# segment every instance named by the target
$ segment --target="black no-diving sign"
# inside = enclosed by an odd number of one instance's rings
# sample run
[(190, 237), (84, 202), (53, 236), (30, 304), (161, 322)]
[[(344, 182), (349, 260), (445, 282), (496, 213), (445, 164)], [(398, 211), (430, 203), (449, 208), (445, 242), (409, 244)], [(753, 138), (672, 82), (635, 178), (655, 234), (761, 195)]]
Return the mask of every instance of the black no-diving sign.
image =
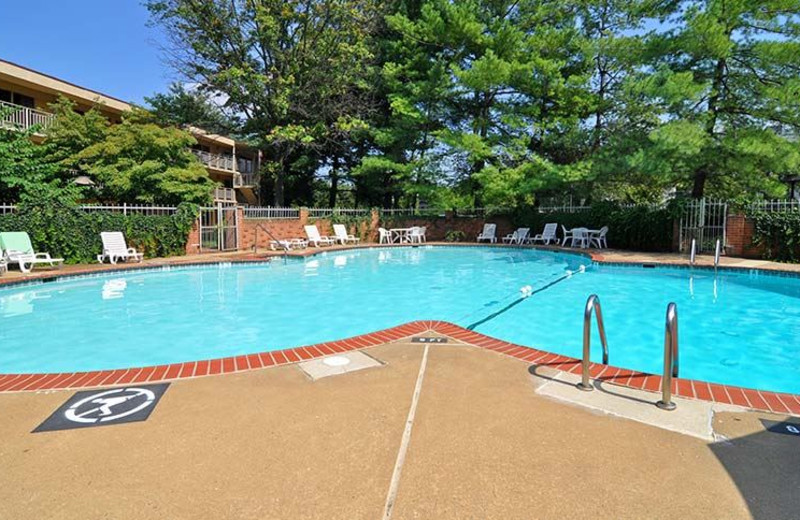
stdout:
[(412, 343), (448, 343), (448, 339), (441, 337), (413, 337), (411, 340)]
[(94, 390), (77, 392), (32, 432), (52, 431), (143, 421), (147, 419), (168, 387), (169, 383), (142, 385), (101, 390)]
[(761, 419), (761, 421), (767, 431), (794, 436), (800, 438), (800, 423), (792, 422), (779, 422)]

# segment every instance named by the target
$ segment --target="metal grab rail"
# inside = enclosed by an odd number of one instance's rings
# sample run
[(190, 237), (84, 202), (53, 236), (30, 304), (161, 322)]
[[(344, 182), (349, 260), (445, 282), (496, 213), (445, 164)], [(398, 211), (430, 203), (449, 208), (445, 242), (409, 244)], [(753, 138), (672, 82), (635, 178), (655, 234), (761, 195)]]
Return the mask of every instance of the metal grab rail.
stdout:
[(254, 254), (257, 254), (258, 244), (258, 233), (259, 229), (263, 230), (274, 241), (278, 244), (282, 246), (284, 251), (283, 257), (285, 262), (287, 259), (287, 255), (290, 250), (290, 246), (276, 238), (271, 232), (260, 224), (257, 224), (255, 230), (255, 238), (254, 242), (253, 249)]
[(592, 311), (596, 314), (596, 320), (603, 350), (603, 364), (608, 365), (608, 349), (603, 320), (601, 306), (599, 298), (596, 294), (591, 294), (587, 300), (584, 313), (583, 346), (582, 371), (582, 381), (576, 385), (578, 389), (585, 391), (591, 391), (595, 388), (589, 382), (590, 350), (591, 326), (591, 321)]
[(673, 302), (668, 304), (666, 315), (664, 349), (664, 363), (662, 381), (662, 399), (655, 404), (660, 408), (669, 411), (676, 409), (676, 404), (671, 400), (672, 388), (672, 377), (678, 378), (679, 372), (678, 328), (677, 305)]

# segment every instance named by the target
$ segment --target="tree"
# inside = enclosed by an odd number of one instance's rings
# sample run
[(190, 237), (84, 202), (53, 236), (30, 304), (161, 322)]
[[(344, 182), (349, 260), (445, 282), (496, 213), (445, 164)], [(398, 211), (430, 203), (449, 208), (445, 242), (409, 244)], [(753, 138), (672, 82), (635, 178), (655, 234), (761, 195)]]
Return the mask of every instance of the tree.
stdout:
[(235, 124), (221, 109), (219, 104), (214, 102), (212, 98), (198, 89), (187, 89), (183, 83), (174, 83), (169, 86), (168, 92), (155, 94), (151, 97), (145, 97), (145, 101), (149, 106), (155, 122), (163, 126), (176, 126), (182, 128), (193, 126), (215, 133), (226, 135), (234, 130)]
[(710, 185), (713, 194), (727, 196), (760, 191), (770, 195), (777, 195), (780, 174), (796, 171), (800, 163), (800, 149), (788, 137), (797, 136), (800, 126), (800, 2), (796, 0), (694, 0), (681, 2), (675, 28), (666, 34), (662, 43), (664, 51), (650, 79), (642, 86), (663, 109), (666, 122), (651, 134), (653, 146), (645, 166), (653, 170), (671, 169), (678, 174), (677, 183), (689, 182), (693, 197), (703, 197)]
[(103, 197), (118, 202), (178, 205), (181, 201), (207, 205), (211, 200), (211, 193), (216, 183), (209, 177), (206, 169), (188, 149), (197, 142), (188, 132), (172, 127), (161, 127), (149, 121), (150, 116), (137, 110), (124, 116), (122, 122), (109, 128), (103, 140), (80, 151), (73, 159), (85, 171), (100, 185)]
[(243, 118), (242, 132), (261, 143), (265, 153), (265, 171), (271, 177), (275, 205), (284, 205), (287, 179), (293, 173), (293, 166), (307, 151), (309, 158), (319, 159), (331, 151), (330, 141), (341, 135), (341, 127), (358, 125), (367, 104), (365, 93), (370, 90), (369, 74), (372, 56), (368, 38), (376, 20), (374, 0), (235, 0), (198, 2), (187, 0), (150, 0), (146, 3), (154, 23), (162, 25), (172, 38), (173, 65), (188, 80), (226, 98), (225, 106)]
[[(40, 197), (74, 202), (79, 195), (79, 188), (61, 179), (59, 175), (61, 168), (47, 157), (44, 148), (34, 143), (32, 137), (40, 128), (32, 127), (25, 131), (0, 125), (0, 202), (11, 202)], [(0, 121), (8, 111), (0, 106)]]

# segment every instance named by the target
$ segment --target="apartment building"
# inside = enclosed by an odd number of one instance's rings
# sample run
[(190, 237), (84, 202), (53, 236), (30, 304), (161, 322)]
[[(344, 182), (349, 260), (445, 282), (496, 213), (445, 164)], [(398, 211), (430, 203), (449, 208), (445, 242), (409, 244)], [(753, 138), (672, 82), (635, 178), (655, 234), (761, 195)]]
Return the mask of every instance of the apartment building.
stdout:
[[(26, 130), (34, 126), (45, 128), (55, 117), (48, 111), (48, 107), (60, 94), (75, 102), (77, 111), (87, 111), (94, 106), (112, 122), (120, 122), (123, 114), (133, 108), (131, 104), (108, 95), (79, 86), (49, 75), (0, 59), (0, 106), (5, 108), (0, 125)], [(195, 127), (186, 128), (198, 141), (192, 150), (208, 170), (210, 177), (220, 183), (214, 194), (215, 201), (227, 204), (258, 204), (258, 195), (260, 156), (259, 152), (242, 143), (228, 137), (214, 134)]]

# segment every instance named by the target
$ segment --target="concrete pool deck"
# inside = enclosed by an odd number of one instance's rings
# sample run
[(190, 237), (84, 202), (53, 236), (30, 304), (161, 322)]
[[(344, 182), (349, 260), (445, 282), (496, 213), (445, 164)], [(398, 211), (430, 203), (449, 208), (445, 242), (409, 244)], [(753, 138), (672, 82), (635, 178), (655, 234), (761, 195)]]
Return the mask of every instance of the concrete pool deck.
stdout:
[[(390, 487), (394, 489), (390, 518), (709, 518), (796, 518), (800, 507), (800, 437), (768, 432), (760, 420), (784, 421), (784, 416), (734, 410), (717, 412), (709, 419), (715, 438), (711, 442), (558, 400), (542, 393), (555, 371), (531, 372), (522, 361), (450, 339), (448, 344), (419, 344), (405, 338), (360, 351), (381, 362), (380, 366), (312, 380), (295, 364), (218, 376), (174, 381), (146, 422), (41, 433), (29, 433), (72, 394), (71, 390), (0, 394), (0, 505), (0, 518), (74, 519), (117, 518), (321, 518), (385, 518)], [(410, 415), (413, 419), (399, 476), (396, 469)]]

